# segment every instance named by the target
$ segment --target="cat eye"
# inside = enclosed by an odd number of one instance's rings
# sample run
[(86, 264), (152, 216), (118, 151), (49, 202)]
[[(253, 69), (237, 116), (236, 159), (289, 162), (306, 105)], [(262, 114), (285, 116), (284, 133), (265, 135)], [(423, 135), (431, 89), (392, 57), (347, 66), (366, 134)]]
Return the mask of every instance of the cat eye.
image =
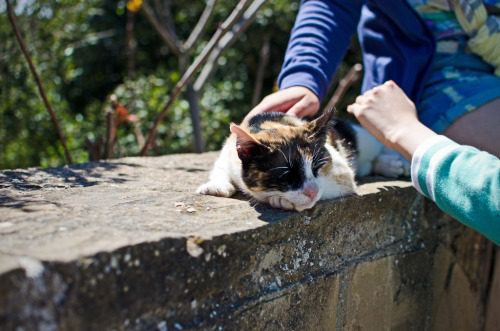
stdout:
[[(278, 177), (280, 178), (288, 173), (289, 173), (290, 169), (288, 166), (279, 166), (281, 167), (276, 167), (269, 170), (269, 172), (276, 170), (280, 170), (278, 171), (282, 172), (280, 176)], [(283, 169), (287, 169), (285, 171), (281, 170)]]
[(291, 150), (289, 147), (289, 151), (288, 158), (287, 157), (283, 151), (279, 148), (277, 150), (282, 154), (285, 160), (289, 167), (290, 168), (294, 167), (293, 166), (292, 158), (291, 157), (290, 152), (291, 154)]

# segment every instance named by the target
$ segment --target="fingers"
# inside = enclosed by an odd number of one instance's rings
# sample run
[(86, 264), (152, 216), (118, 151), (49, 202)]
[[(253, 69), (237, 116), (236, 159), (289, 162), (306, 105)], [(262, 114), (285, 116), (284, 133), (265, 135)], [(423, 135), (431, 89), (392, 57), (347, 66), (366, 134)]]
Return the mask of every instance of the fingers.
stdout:
[(313, 115), (318, 111), (320, 103), (318, 97), (311, 91), (304, 87), (297, 86), (284, 89), (267, 96), (253, 109), (249, 113), (245, 118), (245, 121), (259, 113), (270, 112), (287, 112), (287, 114), (293, 115), (299, 117), (309, 116)]
[(355, 115), (357, 117), (362, 110), (368, 105), (369, 96), (366, 94), (372, 90), (370, 90), (364, 94), (358, 96), (353, 104), (347, 106), (347, 111), (351, 114)]
[(355, 115), (356, 115), (357, 110), (358, 106), (358, 104), (356, 103), (354, 104), (348, 105), (347, 108), (348, 113)]
[(289, 110), (296, 102), (300, 100), (301, 96), (296, 93), (290, 93), (290, 90), (285, 89), (274, 93), (265, 97), (261, 102), (248, 113), (245, 119), (248, 119), (260, 113), (271, 112), (285, 112)]
[(396, 85), (394, 81), (388, 80), (383, 84), (375, 87), (367, 91), (363, 94), (357, 97), (354, 104), (348, 106), (347, 109), (348, 112), (355, 115), (364, 107), (368, 107), (368, 106), (373, 104), (377, 99), (381, 97), (381, 95), (395, 93), (394, 90), (399, 90), (402, 92), (400, 88)]
[(400, 89), (400, 88), (393, 80), (389, 80), (387, 81), (382, 85), (384, 85), (389, 88), (394, 89), (392, 88)]
[(366, 116), (367, 106), (361, 103), (356, 103), (349, 105), (347, 108), (348, 113), (349, 113), (353, 115), (361, 122), (363, 122), (363, 121)]
[(297, 116), (295, 117), (301, 118), (315, 115), (319, 109), (320, 104), (318, 99), (315, 95), (312, 99), (310, 96), (304, 96), (303, 98), (287, 111), (287, 114)]

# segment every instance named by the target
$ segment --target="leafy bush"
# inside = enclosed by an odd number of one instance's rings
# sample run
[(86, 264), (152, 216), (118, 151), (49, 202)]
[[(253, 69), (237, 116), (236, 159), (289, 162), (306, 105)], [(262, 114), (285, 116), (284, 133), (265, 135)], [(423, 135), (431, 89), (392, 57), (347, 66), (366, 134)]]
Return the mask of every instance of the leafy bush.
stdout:
[[(134, 35), (137, 45), (131, 67), (127, 44), (127, 16), (126, 1), (102, 0), (79, 1), (75, 0), (63, 0), (55, 2), (23, 1), (14, 2), (18, 24), (59, 121), (74, 161), (78, 163), (89, 161), (85, 146), (87, 140), (96, 141), (105, 135), (105, 112), (110, 107), (109, 96), (114, 93), (122, 105), (140, 118), (140, 128), (144, 136), (168, 100), (170, 92), (182, 74), (178, 59), (163, 42), (141, 11), (137, 12), (134, 19)], [(207, 150), (219, 149), (227, 135), (229, 122), (239, 122), (252, 107), (252, 97), (263, 39), (268, 35), (271, 39), (271, 50), (269, 63), (266, 69), (261, 97), (272, 92), (275, 87), (289, 35), (298, 7), (298, 1), (270, 0), (258, 13), (253, 23), (218, 60), (218, 69), (207, 83), (199, 99), (203, 133)], [(3, 19), (0, 28), (0, 144), (0, 168), (39, 166), (47, 167), (65, 164), (64, 152), (48, 113), (39, 95), (38, 88), (19, 49), (9, 22)], [(193, 134), (187, 98), (182, 94), (159, 126), (150, 155), (193, 152)], [(175, 29), (179, 38), (187, 38), (205, 7), (205, 1), (191, 1), (188, 9), (182, 2), (171, 2)], [(125, 124), (119, 127), (115, 156), (133, 156), (140, 152), (133, 126)], [(235, 1), (219, 0), (214, 17), (202, 41), (197, 44), (192, 57), (199, 54), (219, 24), (224, 21), (235, 6)], [(356, 62), (360, 52), (353, 50), (350, 59)], [(6, 6), (0, 2), (0, 13), (5, 16)], [(340, 71), (345, 72), (350, 65), (349, 59)]]

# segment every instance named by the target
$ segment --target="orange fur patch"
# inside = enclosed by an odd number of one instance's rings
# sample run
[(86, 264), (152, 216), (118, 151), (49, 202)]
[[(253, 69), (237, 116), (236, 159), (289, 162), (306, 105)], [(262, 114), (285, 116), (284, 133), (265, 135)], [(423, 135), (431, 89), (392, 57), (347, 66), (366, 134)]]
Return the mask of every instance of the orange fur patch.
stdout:
[(331, 161), (327, 163), (319, 170), (320, 175), (324, 176), (325, 177), (330, 176), (333, 169), (332, 168), (332, 163)]

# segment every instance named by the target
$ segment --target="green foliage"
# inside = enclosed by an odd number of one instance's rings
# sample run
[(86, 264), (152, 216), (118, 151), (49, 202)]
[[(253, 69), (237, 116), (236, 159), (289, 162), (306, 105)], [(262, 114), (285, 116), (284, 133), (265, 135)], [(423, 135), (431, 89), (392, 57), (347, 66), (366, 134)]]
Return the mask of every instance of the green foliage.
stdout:
[[(128, 60), (126, 31), (127, 17), (126, 1), (104, 0), (59, 0), (50, 2), (36, 1), (22, 1), (14, 2), (19, 27), (55, 111), (75, 162), (88, 162), (88, 154), (85, 148), (85, 140), (95, 141), (105, 135), (105, 112), (110, 107), (108, 97), (112, 92), (130, 112), (139, 116), (141, 130), (145, 135), (168, 100), (169, 95), (181, 75), (178, 60), (165, 45), (140, 10), (134, 17), (134, 33), (137, 44), (134, 58), (135, 73), (127, 65)], [(218, 60), (219, 67), (204, 89), (200, 99), (203, 132), (208, 150), (218, 150), (227, 135), (229, 122), (239, 122), (252, 107), (251, 102), (263, 39), (267, 34), (271, 39), (271, 57), (265, 73), (262, 97), (273, 91), (281, 66), (285, 49), (300, 1), (270, 0), (258, 13), (254, 22)], [(0, 3), (0, 97), (0, 168), (39, 166), (47, 167), (65, 164), (65, 156), (53, 124), (39, 94), (38, 88), (18, 45), (8, 20), (5, 7)], [(189, 152), (194, 151), (188, 101), (181, 95), (160, 125), (150, 155)], [(181, 40), (187, 39), (205, 6), (205, 1), (197, 0), (186, 6), (184, 2), (171, 1), (175, 30)], [(232, 11), (236, 2), (228, 0), (219, 0), (213, 19), (202, 40), (197, 44), (193, 57), (199, 54), (211, 36)], [(126, 124), (119, 127), (116, 156), (133, 156), (140, 152), (133, 126)]]
[[(54, 166), (64, 162), (64, 152), (47, 110), (44, 105), (26, 61), (20, 50), (5, 12), (6, 8), (2, 8), (2, 18), (0, 28), (0, 39), (4, 41), (0, 46), (0, 168), (24, 167), (37, 165)], [(77, 162), (86, 161), (85, 151), (79, 148), (79, 137), (71, 134), (83, 128), (74, 129), (80, 124), (68, 110), (69, 106), (66, 96), (61, 92), (71, 71), (71, 60), (63, 54), (68, 45), (84, 38), (89, 29), (86, 25), (88, 17), (82, 4), (76, 1), (60, 1), (50, 5), (37, 2), (24, 2), (15, 5), (19, 27), (37, 70), (43, 82), (49, 99), (55, 110)], [(97, 1), (87, 1), (84, 6), (92, 7)]]

